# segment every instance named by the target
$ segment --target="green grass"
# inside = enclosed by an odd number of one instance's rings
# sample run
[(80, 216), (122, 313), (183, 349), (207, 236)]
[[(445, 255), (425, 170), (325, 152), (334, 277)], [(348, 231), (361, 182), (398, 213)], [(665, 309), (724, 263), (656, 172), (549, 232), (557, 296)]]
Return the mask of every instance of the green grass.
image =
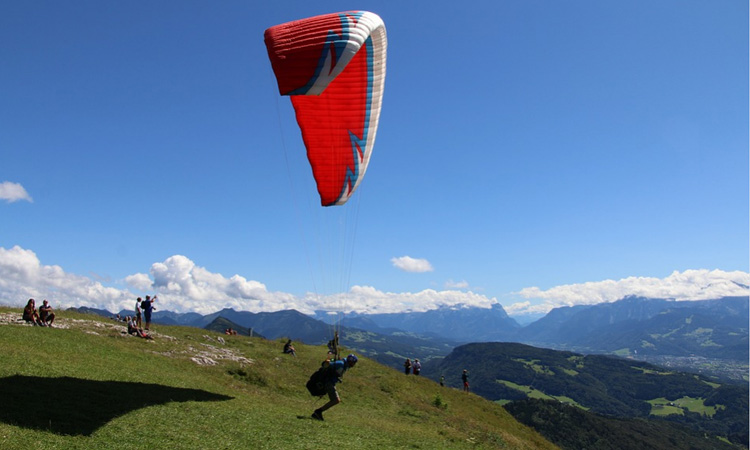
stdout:
[(656, 416), (680, 415), (684, 415), (684, 410), (681, 408), (676, 406), (672, 406), (668, 404), (655, 403), (657, 404), (652, 404), (652, 406), (650, 414)]
[(708, 385), (715, 389), (720, 387), (721, 385), (721, 384), (704, 380), (703, 382)]
[[(303, 385), (325, 356), (325, 348), (295, 343), (298, 358), (280, 353), (284, 340), (273, 341), (237, 336), (223, 336), (209, 331), (185, 327), (156, 326), (154, 342), (123, 335), (121, 325), (107, 319), (58, 310), (59, 328), (45, 328), (0, 324), (0, 448), (5, 449), (284, 449), (320, 449), (337, 443), (351, 449), (415, 448), (430, 449), (455, 449), (482, 448), (531, 449), (555, 447), (531, 429), (518, 423), (499, 405), (455, 389), (444, 388), (422, 377), (409, 377), (364, 358), (345, 377), (339, 388), (343, 402), (325, 413), (325, 423), (308, 418), (311, 412), (326, 401), (310, 396)], [(190, 358), (211, 356), (216, 365), (199, 365)], [(0, 314), (11, 312), (21, 315), (19, 309), (0, 308)]]
[[(525, 393), (529, 398), (533, 398), (547, 400), (556, 400), (585, 410), (589, 410), (589, 408), (584, 407), (571, 398), (566, 396), (558, 396), (550, 395), (536, 389), (534, 389), (529, 386), (521, 385), (505, 380), (495, 380), (498, 382), (518, 391)], [(508, 402), (501, 402), (498, 404), (504, 404)]]
[(631, 366), (632, 369), (641, 371), (641, 372), (645, 374), (662, 375), (666, 376), (669, 375), (674, 374), (674, 372), (668, 371), (663, 371), (653, 370), (642, 367), (635, 366)]
[(576, 368), (579, 369), (583, 369), (584, 367), (584, 357), (580, 355), (574, 355), (567, 358), (567, 360), (576, 364)]
[(724, 407), (720, 405), (714, 406), (705, 406), (703, 398), (684, 397), (674, 400), (670, 400), (662, 397), (662, 398), (653, 399), (648, 401), (652, 406), (651, 415), (664, 416), (672, 414), (684, 415), (685, 410), (696, 413), (703, 414), (712, 418), (717, 410)]
[(535, 371), (536, 373), (541, 374), (550, 375), (554, 375), (554, 372), (540, 364), (540, 360), (536, 359), (532, 360), (528, 360), (519, 358), (513, 358), (513, 361), (519, 362), (525, 365)]

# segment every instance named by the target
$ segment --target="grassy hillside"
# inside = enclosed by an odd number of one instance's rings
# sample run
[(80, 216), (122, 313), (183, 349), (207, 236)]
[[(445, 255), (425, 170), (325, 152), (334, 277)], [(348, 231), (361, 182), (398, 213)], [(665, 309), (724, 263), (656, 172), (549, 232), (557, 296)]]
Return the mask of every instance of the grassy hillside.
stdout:
[(502, 407), (472, 394), (468, 395), (451, 388), (442, 388), (427, 379), (404, 375), (364, 358), (346, 375), (339, 389), (344, 402), (327, 412), (325, 423), (308, 419), (311, 411), (325, 402), (309, 395), (303, 385), (325, 355), (324, 347), (297, 345), (298, 358), (281, 354), (282, 340), (270, 341), (242, 336), (227, 336), (195, 328), (171, 326), (156, 326), (153, 341), (127, 336), (121, 323), (99, 317), (62, 311), (54, 329), (3, 323), (20, 316), (20, 310), (0, 308), (0, 448), (131, 449), (190, 448), (320, 449), (336, 441), (352, 449), (413, 448), (507, 448), (530, 449), (556, 448), (537, 433), (513, 419)]

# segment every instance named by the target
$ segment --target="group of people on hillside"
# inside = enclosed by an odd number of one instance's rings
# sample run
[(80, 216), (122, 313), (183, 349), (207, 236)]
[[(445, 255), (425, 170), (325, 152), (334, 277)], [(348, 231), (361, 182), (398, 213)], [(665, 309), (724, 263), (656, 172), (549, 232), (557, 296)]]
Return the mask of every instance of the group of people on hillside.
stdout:
[[(421, 364), (419, 360), (415, 358), (413, 361), (408, 357), (403, 364), (404, 368), (404, 373), (407, 375), (411, 374), (415, 375), (419, 375), (421, 371)], [(461, 375), (462, 385), (463, 383), (463, 389), (465, 392), (469, 392), (468, 370), (464, 369)], [(445, 385), (445, 380), (444, 376), (440, 376), (440, 383), (441, 387)]]
[[(329, 356), (325, 363), (325, 377), (323, 385), (329, 401), (313, 412), (312, 419), (323, 420), (323, 412), (341, 402), (336, 386), (348, 369), (354, 367), (358, 361), (357, 355), (351, 354), (343, 359), (337, 359), (332, 357), (331, 343), (329, 343)], [(146, 296), (145, 301), (138, 296), (135, 307), (135, 317), (126, 316), (128, 334), (134, 335), (146, 339), (153, 339), (147, 332), (150, 328), (152, 313), (155, 309), (154, 304), (158, 296)], [(45, 298), (42, 305), (37, 310), (34, 298), (28, 300), (23, 312), (23, 319), (35, 325), (53, 327), (55, 316), (49, 303)], [(404, 363), (405, 374), (420, 375), (421, 365), (419, 359), (410, 360), (408, 357)], [(290, 338), (284, 346), (283, 353), (292, 355), (296, 357), (296, 351)], [(468, 392), (469, 387), (467, 370), (463, 370), (462, 377), (464, 391)], [(440, 386), (444, 386), (444, 377), (441, 377)], [(145, 331), (142, 325), (142, 319), (145, 319)], [(226, 334), (232, 334), (233, 330), (229, 329)]]
[(37, 310), (35, 301), (32, 297), (28, 301), (23, 311), (22, 318), (23, 320), (36, 326), (52, 327), (55, 319), (55, 315), (47, 299), (43, 300), (43, 304)]
[[(127, 323), (128, 334), (140, 337), (146, 339), (154, 339), (148, 332), (150, 328), (152, 313), (156, 308), (153, 305), (157, 298), (156, 294), (152, 297), (147, 295), (144, 300), (140, 297), (136, 298), (135, 311), (135, 317), (128, 316), (126, 319)], [(143, 319), (145, 319), (145, 329), (143, 326)]]
[(413, 362), (408, 358), (404, 361), (404, 372), (407, 376), (411, 373), (414, 375), (420, 375), (421, 369), (421, 364), (419, 360), (415, 358)]
[[(325, 391), (329, 399), (327, 403), (313, 412), (312, 419), (323, 420), (323, 412), (341, 402), (336, 386), (348, 369), (354, 367), (359, 359), (353, 353), (342, 359), (331, 358), (331, 349), (329, 344), (329, 358), (326, 362), (328, 367), (324, 383)], [(147, 332), (150, 328), (152, 313), (156, 308), (154, 306), (157, 296), (146, 296), (144, 301), (141, 297), (137, 298), (135, 308), (135, 317), (126, 316), (128, 334), (134, 335), (146, 339), (153, 339)], [(23, 319), (35, 325), (53, 327), (55, 316), (49, 303), (45, 298), (42, 305), (37, 309), (33, 298), (28, 301), (23, 313)], [(404, 363), (405, 374), (420, 375), (421, 365), (419, 359), (410, 360), (408, 357)], [(290, 338), (284, 346), (283, 353), (292, 355), (296, 357), (296, 351)], [(468, 375), (465, 369), (462, 374), (464, 390), (468, 392)], [(233, 334), (231, 328), (226, 334)], [(145, 328), (142, 322), (145, 318)], [(441, 376), (441, 385), (443, 385), (443, 380)]]
[[(463, 386), (463, 391), (467, 393), (469, 392), (469, 377), (467, 369), (464, 369), (461, 375), (461, 378)], [(441, 374), (439, 381), (440, 386), (443, 387), (445, 386), (445, 376)]]
[(143, 301), (141, 297), (136, 298), (135, 311), (136, 315), (135, 317), (135, 321), (139, 329), (142, 327), (142, 318), (145, 319), (145, 330), (149, 331), (151, 322), (152, 312), (156, 309), (153, 305), (157, 298), (156, 294), (152, 297), (147, 295)]
[[(341, 400), (336, 389), (336, 384), (341, 381), (341, 378), (346, 371), (357, 363), (358, 359), (354, 354), (351, 354), (344, 359), (339, 360), (327, 361), (323, 364), (328, 364), (327, 377), (325, 383), (325, 389), (330, 401), (312, 413), (312, 418), (318, 420), (323, 420), (323, 412), (341, 402)], [(421, 368), (421, 364), (418, 359), (411, 361), (408, 357), (404, 363), (404, 370), (407, 375), (411, 373), (415, 375), (419, 375)], [(464, 392), (469, 393), (469, 377), (468, 372), (465, 368), (462, 372), (461, 377)], [(440, 386), (445, 386), (445, 376), (440, 376)], [(291, 340), (289, 340), (286, 345), (291, 346)]]

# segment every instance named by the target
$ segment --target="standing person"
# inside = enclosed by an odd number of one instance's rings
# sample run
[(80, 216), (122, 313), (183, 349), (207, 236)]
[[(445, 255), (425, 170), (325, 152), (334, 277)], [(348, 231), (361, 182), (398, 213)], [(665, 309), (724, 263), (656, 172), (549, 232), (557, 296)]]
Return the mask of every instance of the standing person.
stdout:
[(464, 392), (469, 392), (469, 388), (468, 373), (466, 369), (464, 369), (461, 377), (463, 382), (463, 388)]
[(152, 299), (148, 294), (145, 299), (141, 304), (141, 308), (142, 308), (145, 320), (146, 321), (145, 330), (150, 330), (150, 325), (151, 321), (152, 311), (156, 309), (153, 305), (157, 297), (155, 295)]
[(445, 378), (444, 375), (441, 375), (439, 383), (441, 387), (444, 387), (445, 383), (444, 385)]
[(43, 301), (43, 305), (39, 307), (39, 318), (42, 323), (48, 327), (52, 327), (56, 315), (52, 312), (52, 308), (49, 303), (45, 298)]
[(135, 310), (135, 324), (137, 328), (142, 328), (142, 315), (141, 304), (142, 300), (139, 296), (136, 301)]
[(411, 370), (411, 362), (409, 358), (408, 357), (404, 363), (404, 371), (406, 375), (410, 374)]
[(329, 402), (314, 411), (311, 417), (317, 420), (323, 420), (323, 412), (341, 402), (341, 400), (336, 389), (336, 383), (340, 382), (343, 375), (348, 369), (354, 367), (359, 359), (354, 354), (350, 354), (343, 360), (336, 360), (330, 363), (327, 373), (327, 378), (325, 382), (325, 389), (329, 397)]
[(22, 317), (26, 322), (30, 322), (34, 325), (44, 326), (40, 319), (36, 310), (35, 304), (35, 300), (32, 298), (28, 300), (27, 304), (24, 309)]
[(415, 359), (412, 368), (413, 366), (413, 374), (417, 376), (420, 374), (421, 368), (421, 364), (418, 359)]

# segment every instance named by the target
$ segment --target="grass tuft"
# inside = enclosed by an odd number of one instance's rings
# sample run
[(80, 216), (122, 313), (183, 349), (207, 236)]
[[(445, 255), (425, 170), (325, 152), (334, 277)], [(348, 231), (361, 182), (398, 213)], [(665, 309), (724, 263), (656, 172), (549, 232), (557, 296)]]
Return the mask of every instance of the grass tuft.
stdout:
[(432, 402), (432, 405), (439, 409), (443, 409), (444, 410), (448, 408), (448, 404), (444, 401), (440, 395), (441, 394), (436, 394)]
[(226, 372), (231, 375), (235, 378), (242, 381), (246, 382), (250, 384), (262, 387), (267, 387), (269, 384), (266, 378), (260, 374), (254, 373), (243, 368), (237, 368), (235, 369), (230, 369)]

